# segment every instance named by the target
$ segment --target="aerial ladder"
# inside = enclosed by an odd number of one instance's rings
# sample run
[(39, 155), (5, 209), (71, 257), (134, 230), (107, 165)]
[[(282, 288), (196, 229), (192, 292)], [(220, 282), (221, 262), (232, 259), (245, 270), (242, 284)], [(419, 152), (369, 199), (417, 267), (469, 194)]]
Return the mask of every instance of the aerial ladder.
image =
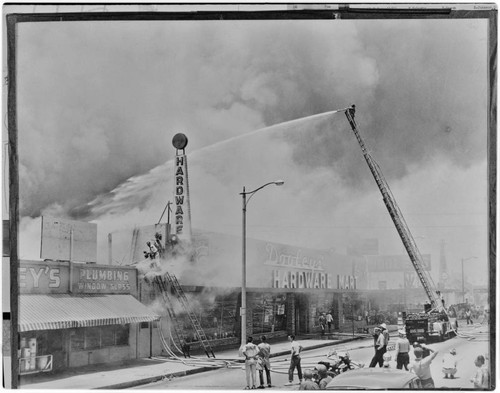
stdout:
[(404, 245), (414, 268), (430, 302), (432, 308), (441, 307), (441, 301), (434, 289), (435, 287), (431, 276), (424, 268), (423, 258), (419, 251), (415, 241), (390, 189), (388, 184), (384, 177), (380, 168), (368, 151), (362, 138), (355, 120), (355, 105), (353, 105), (345, 110), (345, 114), (360, 146), (364, 157), (382, 195), (384, 203), (388, 211), (400, 237)]

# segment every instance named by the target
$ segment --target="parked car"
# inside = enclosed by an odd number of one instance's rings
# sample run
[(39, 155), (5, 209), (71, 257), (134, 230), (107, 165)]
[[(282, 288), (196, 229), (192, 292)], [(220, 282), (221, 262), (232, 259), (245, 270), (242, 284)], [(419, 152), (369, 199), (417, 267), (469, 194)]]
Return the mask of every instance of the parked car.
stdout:
[(327, 390), (375, 390), (398, 389), (421, 389), (420, 379), (414, 374), (407, 371), (389, 368), (359, 368), (348, 372), (342, 373), (335, 377), (326, 387)]

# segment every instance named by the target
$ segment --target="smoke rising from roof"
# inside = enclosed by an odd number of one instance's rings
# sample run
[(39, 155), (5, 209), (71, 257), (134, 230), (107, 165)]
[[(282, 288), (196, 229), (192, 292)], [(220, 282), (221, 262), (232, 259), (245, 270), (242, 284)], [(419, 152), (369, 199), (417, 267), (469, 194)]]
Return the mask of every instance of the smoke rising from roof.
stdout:
[[(43, 214), (99, 222), (99, 237), (118, 229), (156, 222), (168, 199), (172, 199), (173, 157), (175, 153), (169, 142), (174, 134), (182, 131), (189, 137), (188, 153), (194, 227), (231, 232), (240, 232), (240, 192), (281, 177), (286, 186), (260, 191), (249, 207), (249, 236), (266, 237), (285, 243), (318, 247), (345, 246), (355, 237), (367, 235), (363, 228), (377, 226), (394, 238), (394, 232), (344, 115), (339, 114), (301, 121), (293, 120), (356, 104), (358, 123), (368, 146), (397, 195), (403, 211), (417, 201), (429, 201), (424, 206), (430, 213), (471, 214), (481, 223), (470, 197), (481, 189), (480, 200), (485, 199), (487, 77), (486, 22), (478, 20), (413, 20), (341, 21), (272, 20), (266, 21), (131, 22), (29, 23), (20, 25), (18, 57), (20, 209), (23, 227), (33, 234), (33, 219)], [(439, 184), (438, 173), (450, 175), (447, 196), (436, 195), (429, 184)], [(463, 189), (460, 183), (469, 185), (463, 194), (454, 191)], [(455, 202), (458, 210), (451, 211), (450, 198)]]
[[(482, 24), (416, 20), (412, 21), (377, 21), (376, 28), (367, 21), (332, 23), (328, 21), (238, 21), (182, 23), (120, 23), (104, 22), (27, 24), (20, 27), (19, 70), (19, 134), (21, 189), (21, 215), (38, 216), (43, 209), (56, 204), (76, 218), (85, 218), (85, 212), (70, 210), (117, 186), (127, 179), (165, 162), (173, 153), (167, 150), (166, 129), (184, 131), (191, 135), (191, 150), (249, 131), (356, 103), (362, 112), (362, 127), (369, 124), (370, 145), (374, 150), (391, 151), (394, 159), (404, 158), (397, 170), (392, 166), (388, 176), (402, 176), (408, 173), (407, 165), (424, 160), (434, 152), (453, 157), (457, 165), (467, 165), (483, 156), (484, 150), (472, 130), (485, 128), (485, 116), (480, 113), (486, 106), (485, 47), (480, 40), (486, 29)], [(294, 159), (300, 164), (313, 167), (334, 165), (342, 156), (341, 146), (324, 131), (319, 134), (302, 136), (308, 141), (289, 139), (296, 148)], [(357, 178), (360, 174), (347, 162), (345, 177)]]

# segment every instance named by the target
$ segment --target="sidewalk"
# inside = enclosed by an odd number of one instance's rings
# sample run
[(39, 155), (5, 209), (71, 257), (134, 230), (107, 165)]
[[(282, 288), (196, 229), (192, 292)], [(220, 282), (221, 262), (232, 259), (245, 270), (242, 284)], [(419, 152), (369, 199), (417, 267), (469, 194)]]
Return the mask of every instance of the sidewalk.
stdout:
[[(54, 375), (44, 374), (22, 379), (19, 388), (25, 389), (122, 389), (158, 381), (164, 378), (178, 377), (208, 371), (216, 369), (209, 362), (220, 364), (224, 361), (238, 363), (243, 363), (243, 358), (238, 357), (238, 347), (215, 353), (216, 359), (211, 360), (199, 357), (197, 364), (186, 359), (182, 362), (159, 357), (151, 359), (145, 358), (110, 364), (93, 365), (69, 370)], [(300, 342), (303, 346), (305, 351), (359, 339), (359, 336), (345, 335), (345, 339), (334, 339), (300, 338)], [(288, 341), (272, 343), (272, 352), (271, 357), (281, 356), (290, 353), (290, 345)]]

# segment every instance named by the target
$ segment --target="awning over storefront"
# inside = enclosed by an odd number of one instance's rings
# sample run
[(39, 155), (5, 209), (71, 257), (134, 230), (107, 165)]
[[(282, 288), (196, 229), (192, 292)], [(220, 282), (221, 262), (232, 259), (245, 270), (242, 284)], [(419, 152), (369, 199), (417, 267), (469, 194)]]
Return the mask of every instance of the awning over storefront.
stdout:
[(34, 295), (24, 294), (19, 296), (19, 332), (38, 330), (48, 330), (120, 324), (146, 322), (158, 320), (159, 316), (150, 310), (131, 295), (87, 295), (73, 296), (66, 294)]

